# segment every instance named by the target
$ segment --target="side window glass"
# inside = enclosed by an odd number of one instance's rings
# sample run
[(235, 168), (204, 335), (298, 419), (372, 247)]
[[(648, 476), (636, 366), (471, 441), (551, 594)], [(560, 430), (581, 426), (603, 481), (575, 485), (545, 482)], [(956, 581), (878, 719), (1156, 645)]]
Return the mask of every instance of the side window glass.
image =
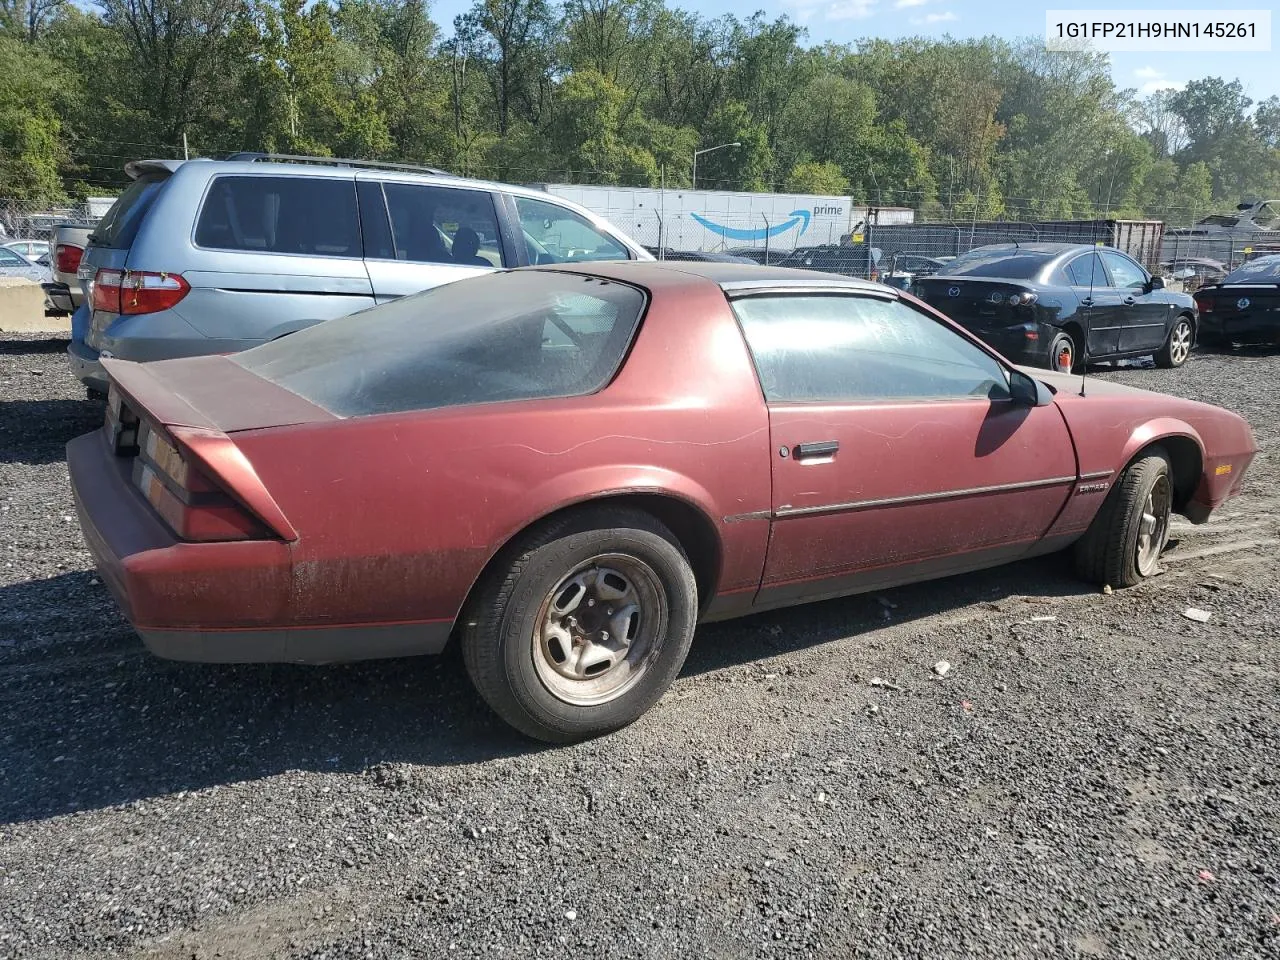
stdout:
[(268, 253), (280, 253), (332, 257), (363, 257), (354, 180), (311, 177), (245, 176), (217, 176), (206, 198), (196, 225), (195, 244), (209, 248)]
[(497, 221), (492, 196), (485, 191), (460, 189), (413, 184), (386, 182), (383, 186), (392, 230), (395, 259), (412, 262), (424, 262), (483, 267), (499, 267), (504, 265), (498, 235)]
[(829, 296), (764, 296), (739, 299), (733, 303), (768, 401), (808, 401), (819, 402), (974, 398), (1007, 399), (1009, 394), (1007, 373), (994, 358), (941, 323), (896, 300), (839, 295)]
[(553, 203), (525, 197), (515, 197), (530, 262), (536, 264), (630, 259), (629, 253), (621, 243), (601, 231), (576, 212)]
[(1066, 268), (1068, 279), (1072, 286), (1091, 288), (1100, 288), (1109, 286), (1110, 282), (1102, 268), (1101, 261), (1096, 253), (1091, 253), (1078, 257), (1069, 263)]
[(1111, 274), (1113, 285), (1118, 288), (1132, 288), (1141, 289), (1145, 287), (1146, 281), (1146, 276), (1143, 270), (1135, 262), (1124, 256), (1113, 252), (1104, 252), (1102, 255)]

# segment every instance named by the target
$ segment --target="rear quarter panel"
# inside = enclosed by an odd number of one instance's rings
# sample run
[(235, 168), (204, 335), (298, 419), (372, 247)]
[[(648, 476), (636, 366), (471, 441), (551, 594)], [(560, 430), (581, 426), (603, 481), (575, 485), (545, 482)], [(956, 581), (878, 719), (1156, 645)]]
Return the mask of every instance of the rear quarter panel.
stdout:
[(612, 493), (652, 492), (670, 495), (702, 511), (722, 542), (716, 592), (750, 599), (759, 584), (767, 541), (770, 480), (767, 412), (743, 341), (720, 288), (704, 281), (672, 280), (656, 290), (628, 359), (612, 384), (591, 396), (386, 415), (238, 434), (235, 438), (300, 535), (293, 547), (294, 586), (290, 609), (296, 622), (350, 622), (454, 619), (482, 568), (506, 542), (530, 524), (560, 508)]

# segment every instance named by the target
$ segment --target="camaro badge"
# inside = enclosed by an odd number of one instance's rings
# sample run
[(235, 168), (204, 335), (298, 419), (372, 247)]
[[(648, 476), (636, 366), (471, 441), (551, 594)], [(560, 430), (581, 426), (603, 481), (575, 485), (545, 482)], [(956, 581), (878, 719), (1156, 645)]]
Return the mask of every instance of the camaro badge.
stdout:
[(1106, 491), (1109, 487), (1109, 482), (1104, 481), (1095, 483), (1082, 484), (1078, 486), (1076, 491), (1077, 495), (1090, 493), (1094, 493)]

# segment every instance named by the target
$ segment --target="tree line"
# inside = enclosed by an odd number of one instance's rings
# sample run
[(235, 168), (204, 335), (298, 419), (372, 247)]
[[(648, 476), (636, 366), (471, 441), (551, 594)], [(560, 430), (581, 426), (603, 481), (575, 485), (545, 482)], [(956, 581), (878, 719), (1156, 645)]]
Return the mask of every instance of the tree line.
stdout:
[(698, 187), (853, 195), (869, 204), (913, 206), (925, 216), (1028, 219), (1112, 216), (1186, 222), (1251, 196), (1280, 196), (1280, 97), (1253, 103), (1237, 81), (1209, 78), (1143, 98), (1114, 84), (1103, 53), (1047, 53), (1039, 40), (870, 39), (850, 45), (808, 45), (805, 30), (787, 17), (708, 17), (652, 0), (478, 0), (446, 30), (433, 21), (427, 0), (190, 0), (97, 0), (90, 9), (62, 0), (0, 0), (0, 196), (46, 201), (101, 193), (126, 184), (123, 163), (138, 157), (224, 154), (244, 150), (413, 162), (494, 179), (688, 187), (695, 149), (737, 143), (699, 157)]

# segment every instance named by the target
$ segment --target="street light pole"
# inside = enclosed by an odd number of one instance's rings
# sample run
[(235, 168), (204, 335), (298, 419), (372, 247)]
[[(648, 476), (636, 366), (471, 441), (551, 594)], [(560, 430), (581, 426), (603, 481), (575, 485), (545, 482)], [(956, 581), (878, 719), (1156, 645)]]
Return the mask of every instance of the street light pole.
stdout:
[(691, 189), (696, 189), (697, 160), (700, 155), (731, 147), (741, 147), (741, 142), (733, 142), (699, 150), (695, 150), (693, 156), (693, 162), (691, 182)]

